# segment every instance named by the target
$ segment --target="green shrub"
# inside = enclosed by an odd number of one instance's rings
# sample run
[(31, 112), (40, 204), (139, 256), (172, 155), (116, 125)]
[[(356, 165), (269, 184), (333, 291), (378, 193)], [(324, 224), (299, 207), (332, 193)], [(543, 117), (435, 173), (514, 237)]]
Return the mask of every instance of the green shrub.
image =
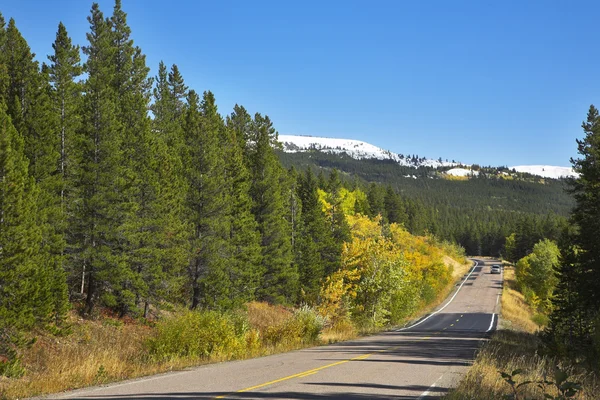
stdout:
[(547, 326), (549, 323), (549, 318), (546, 314), (540, 313), (535, 313), (531, 318), (531, 320), (541, 327)]
[(293, 318), (293, 321), (299, 325), (300, 338), (303, 343), (312, 343), (317, 341), (319, 335), (327, 323), (326, 318), (317, 313), (316, 310), (309, 306), (304, 305), (295, 311)]
[(235, 317), (212, 311), (187, 311), (183, 314), (158, 322), (156, 329), (156, 335), (146, 343), (151, 354), (160, 359), (177, 357), (206, 358), (217, 355), (221, 357), (230, 358), (245, 352), (247, 325), (240, 321), (239, 316)]

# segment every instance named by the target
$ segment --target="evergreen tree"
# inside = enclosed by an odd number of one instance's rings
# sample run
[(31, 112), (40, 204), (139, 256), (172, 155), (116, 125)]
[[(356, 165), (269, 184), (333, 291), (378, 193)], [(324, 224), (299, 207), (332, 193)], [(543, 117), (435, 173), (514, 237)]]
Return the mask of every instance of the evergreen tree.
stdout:
[(252, 211), (252, 200), (250, 196), (251, 177), (244, 160), (243, 148), (238, 142), (240, 137), (234, 120), (236, 116), (235, 110), (240, 108), (236, 106), (232, 115), (227, 118), (227, 129), (223, 130), (221, 145), (225, 152), (224, 157), (226, 183), (230, 205), (228, 244), (230, 250), (227, 259), (227, 270), (231, 284), (230, 299), (231, 304), (241, 303), (253, 300), (260, 285), (264, 271), (261, 261), (260, 233), (258, 231), (258, 225)]
[(160, 145), (151, 130), (151, 121), (147, 113), (150, 103), (152, 81), (148, 77), (149, 68), (145, 65), (145, 56), (139, 47), (135, 46), (131, 36), (131, 30), (127, 23), (127, 14), (123, 11), (121, 1), (116, 0), (110, 22), (110, 41), (114, 71), (110, 85), (115, 95), (117, 119), (120, 123), (120, 142), (123, 159), (119, 173), (121, 178), (116, 182), (120, 202), (112, 206), (120, 218), (118, 233), (122, 240), (116, 254), (121, 259), (118, 265), (118, 279), (112, 280), (112, 300), (122, 316), (130, 312), (137, 313), (142, 302), (147, 306), (149, 295), (149, 282), (160, 280), (162, 276), (161, 268), (162, 244), (156, 240), (160, 236), (162, 217), (157, 214), (158, 191), (160, 185), (157, 171)]
[(298, 196), (298, 175), (294, 167), (291, 167), (288, 171), (287, 175), (283, 175), (282, 183), (282, 187), (287, 191), (285, 198), (288, 211), (287, 214), (287, 218), (290, 230), (291, 243), (292, 247), (292, 252), (296, 253), (296, 243), (300, 234), (301, 217), (302, 211), (301, 202)]
[(576, 200), (576, 205), (572, 213), (572, 221), (579, 228), (575, 238), (575, 243), (581, 250), (577, 257), (583, 272), (580, 290), (588, 302), (589, 306), (597, 310), (600, 309), (600, 284), (597, 278), (600, 268), (600, 167), (599, 163), (600, 157), (600, 118), (598, 110), (592, 105), (589, 110), (586, 121), (582, 125), (585, 135), (583, 139), (577, 140), (578, 150), (581, 158), (572, 159), (573, 169), (579, 174), (578, 178), (570, 181), (570, 191)]
[(381, 186), (374, 183), (370, 183), (368, 189), (367, 193), (367, 197), (369, 205), (369, 216), (374, 217), (380, 215), (386, 219), (385, 204), (384, 200), (385, 196)]
[[(78, 154), (80, 123), (79, 113), (81, 105), (81, 84), (75, 80), (82, 74), (82, 68), (80, 64), (79, 46), (73, 45), (64, 25), (60, 22), (53, 46), (54, 53), (47, 57), (51, 63), (48, 68), (49, 80), (52, 85), (51, 97), (52, 105), (52, 111), (57, 121), (57, 143), (59, 156), (56, 177), (57, 181), (55, 190), (59, 204), (59, 208), (54, 228), (62, 235), (66, 246), (75, 247), (74, 238), (68, 228), (75, 218), (74, 209), (75, 198), (71, 176), (71, 168), (81, 160)], [(76, 285), (76, 258), (71, 257), (68, 263), (63, 258), (63, 264), (72, 284)], [(67, 251), (71, 256), (73, 252)]]
[(384, 200), (384, 204), (386, 213), (387, 221), (390, 223), (398, 223), (406, 225), (408, 218), (401, 199), (397, 193), (393, 189), (389, 184), (386, 189)]
[(225, 172), (222, 162), (223, 157), (219, 141), (224, 124), (218, 113), (213, 94), (205, 91), (201, 105), (197, 94), (190, 90), (188, 97), (188, 109), (185, 122), (185, 130), (188, 154), (185, 163), (188, 167), (187, 173), (189, 185), (188, 205), (194, 232), (192, 243), (192, 259), (189, 266), (189, 277), (192, 294), (191, 308), (194, 309), (201, 305), (210, 308), (226, 307), (229, 298), (230, 284), (225, 267), (226, 245), (225, 239), (229, 230), (227, 217), (230, 207), (227, 190), (224, 186), (225, 180)]
[(117, 98), (112, 84), (115, 74), (114, 51), (110, 21), (105, 19), (98, 5), (94, 3), (89, 17), (90, 31), (87, 35), (89, 45), (82, 48), (87, 59), (83, 69), (87, 74), (87, 79), (84, 84), (84, 97), (82, 107), (81, 150), (81, 162), (74, 171), (76, 194), (79, 198), (74, 220), (77, 225), (73, 227), (78, 245), (78, 251), (81, 264), (82, 286), (86, 286), (86, 302), (85, 313), (91, 314), (98, 300), (102, 297), (108, 305), (117, 305), (111, 286), (117, 286), (123, 279), (123, 272), (125, 266), (118, 250), (123, 240), (117, 231), (123, 217), (116, 206), (123, 200), (120, 196), (120, 187), (123, 183), (121, 166), (123, 159), (121, 144), (122, 139), (120, 123), (117, 118)]
[(257, 113), (253, 120), (250, 137), (255, 138), (250, 155), (250, 164), (252, 176), (251, 195), (254, 203), (253, 210), (261, 236), (262, 256), (265, 273), (259, 293), (259, 297), (263, 300), (279, 303), (290, 303), (294, 301), (297, 292), (298, 276), (297, 271), (292, 264), (291, 242), (289, 225), (286, 221), (285, 193), (282, 187), (282, 176), (284, 172), (275, 153), (272, 144), (277, 141), (277, 134), (269, 118)]
[(1, 12), (0, 15), (0, 102), (3, 102), (5, 105), (8, 101), (8, 87), (9, 79), (7, 67), (7, 59), (8, 51), (6, 47), (6, 22)]
[(333, 246), (335, 251), (333, 236), (327, 222), (318, 193), (318, 182), (311, 170), (307, 169), (303, 177), (299, 178), (298, 193), (302, 206), (301, 231), (295, 253), (300, 280), (300, 287), (305, 301), (316, 303), (322, 280), (325, 276), (326, 269), (332, 269), (332, 266), (326, 266), (328, 252)]
[(558, 306), (551, 319), (550, 331), (557, 341), (567, 342), (570, 348), (583, 346), (593, 359), (598, 343), (597, 335), (600, 304), (600, 282), (597, 277), (600, 270), (600, 115), (595, 106), (591, 105), (586, 118), (582, 125), (586, 137), (577, 140), (579, 158), (570, 160), (578, 177), (570, 180), (570, 192), (577, 201), (570, 218), (576, 229), (568, 234), (561, 265), (555, 303)]
[(63, 315), (68, 307), (64, 295), (65, 286), (62, 259), (64, 244), (63, 233), (64, 221), (59, 198), (61, 179), (56, 175), (58, 154), (58, 138), (56, 134), (57, 120), (51, 110), (50, 89), (46, 68), (40, 72), (34, 55), (16, 27), (15, 21), (11, 18), (6, 32), (4, 46), (6, 53), (6, 69), (8, 76), (8, 92), (9, 114), (18, 125), (17, 129), (24, 139), (24, 152), (29, 161), (28, 172), (35, 180), (39, 189), (37, 209), (35, 216), (37, 225), (41, 228), (42, 236), (40, 251), (42, 255), (40, 269), (47, 272), (46, 283), (57, 296), (52, 301), (56, 308), (56, 315)]
[(27, 43), (19, 31), (16, 26), (15, 20), (11, 17), (5, 32), (3, 42), (3, 59), (8, 77), (6, 92), (6, 102), (8, 115), (12, 118), (13, 125), (19, 131), (23, 131), (24, 117), (25, 113), (28, 111), (29, 103), (33, 98), (31, 93), (32, 87), (35, 83), (33, 79), (38, 71), (38, 66), (34, 59), (34, 55), (31, 51)]
[(35, 324), (48, 321), (52, 316), (57, 317), (56, 312), (65, 310), (56, 306), (56, 301), (61, 297), (62, 303), (66, 303), (66, 291), (54, 285), (55, 279), (64, 278), (60, 270), (52, 271), (46, 264), (40, 251), (42, 244), (42, 229), (38, 226), (36, 218), (38, 189), (33, 178), (28, 175), (28, 161), (24, 154), (24, 139), (13, 126), (4, 104), (0, 103), (0, 241), (2, 248), (0, 255), (0, 331), (8, 328), (21, 329), (31, 328)]
[(256, 139), (255, 137), (251, 137), (251, 132), (252, 118), (243, 106), (236, 104), (232, 113), (228, 120), (228, 127), (236, 134), (236, 141), (241, 148), (243, 150), (247, 160), (249, 159), (248, 154), (249, 149), (246, 147), (251, 146), (255, 143)]
[(183, 131), (185, 104), (181, 93), (187, 93), (187, 89), (176, 67), (171, 67), (176, 73), (173, 83), (165, 65), (161, 61), (154, 91), (154, 102), (151, 107), (154, 117), (152, 124), (155, 162), (154, 167), (157, 172), (156, 198), (153, 205), (155, 225), (149, 238), (153, 241), (152, 245), (158, 249), (158, 253), (154, 258), (148, 281), (147, 300), (145, 300), (144, 314), (147, 315), (148, 303), (156, 303), (163, 299), (178, 301), (177, 295), (181, 290), (180, 286), (182, 273), (189, 262), (190, 253), (189, 248), (190, 233), (192, 229), (186, 216), (186, 204), (188, 193), (187, 179), (182, 157), (185, 150), (185, 136)]
[(321, 169), (318, 174), (317, 176), (318, 188), (322, 190), (326, 190), (327, 188), (327, 181), (324, 174), (323, 170)]

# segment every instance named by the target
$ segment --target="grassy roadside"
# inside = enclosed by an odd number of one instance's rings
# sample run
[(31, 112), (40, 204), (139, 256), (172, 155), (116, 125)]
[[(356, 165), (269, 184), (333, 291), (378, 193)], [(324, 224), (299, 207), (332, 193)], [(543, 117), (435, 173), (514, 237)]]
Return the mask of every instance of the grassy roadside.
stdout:
[[(534, 322), (535, 315), (532, 309), (526, 304), (523, 296), (516, 288), (513, 267), (505, 267), (505, 282), (502, 298), (502, 316), (498, 330), (479, 352), (473, 365), (455, 390), (451, 391), (445, 398), (450, 400), (467, 399), (496, 400), (511, 393), (510, 388), (498, 371), (510, 373), (518, 369), (525, 371), (514, 379), (518, 382), (531, 381), (553, 380), (555, 367), (559, 366), (569, 372), (569, 381), (580, 382), (584, 390), (575, 397), (581, 400), (599, 399), (600, 381), (591, 374), (563, 363), (558, 359), (541, 353), (541, 342), (537, 333), (542, 328)], [(544, 399), (544, 393), (536, 384), (523, 386), (519, 393), (522, 399)], [(558, 393), (548, 386), (545, 392), (555, 397)]]
[[(69, 317), (70, 334), (62, 336), (55, 336), (40, 332), (35, 343), (23, 352), (21, 362), (27, 373), (20, 377), (0, 377), (0, 399), (15, 399), (53, 393), (187, 368), (215, 362), (256, 357), (285, 352), (311, 346), (333, 343), (379, 332), (384, 329), (358, 329), (348, 320), (338, 321), (333, 327), (309, 308), (291, 309), (254, 302), (246, 305), (246, 310), (228, 314), (210, 313), (193, 313), (183, 310), (175, 311), (171, 317), (158, 324), (146, 324), (129, 319), (121, 320), (105, 314), (95, 321), (81, 319), (74, 311)], [(453, 268), (453, 282), (431, 303), (425, 306), (410, 318), (415, 318), (438, 306), (452, 290), (456, 281), (469, 270), (471, 262), (461, 264), (447, 256), (445, 263)]]

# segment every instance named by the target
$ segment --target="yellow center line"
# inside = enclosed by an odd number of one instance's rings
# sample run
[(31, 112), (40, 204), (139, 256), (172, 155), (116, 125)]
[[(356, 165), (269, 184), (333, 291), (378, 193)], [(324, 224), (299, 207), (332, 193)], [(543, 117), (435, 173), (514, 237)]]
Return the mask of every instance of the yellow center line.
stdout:
[(455, 325), (453, 324), (450, 325), (451, 327)]
[[(399, 345), (375, 351), (371, 353), (360, 355), (353, 358), (340, 361), (291, 375), (267, 382), (226, 394), (215, 397), (215, 399), (222, 399), (235, 394), (236, 393), (242, 393), (265, 387), (274, 384), (296, 378), (301, 378), (313, 375), (322, 370), (353, 361), (363, 360), (374, 354), (395, 350), (403, 346)], [(424, 340), (431, 339), (433, 336), (428, 336), (418, 340)], [(441, 333), (441, 331), (433, 333), (436, 334)]]
[[(235, 393), (241, 393), (257, 389), (274, 384), (280, 382), (292, 379), (306, 376), (311, 375), (321, 370), (346, 363), (351, 361), (354, 359), (349, 359), (340, 361), (320, 367), (298, 373), (264, 383), (236, 391)], [(226, 397), (232, 394), (232, 393), (227, 394), (215, 397), (215, 399), (221, 399)]]

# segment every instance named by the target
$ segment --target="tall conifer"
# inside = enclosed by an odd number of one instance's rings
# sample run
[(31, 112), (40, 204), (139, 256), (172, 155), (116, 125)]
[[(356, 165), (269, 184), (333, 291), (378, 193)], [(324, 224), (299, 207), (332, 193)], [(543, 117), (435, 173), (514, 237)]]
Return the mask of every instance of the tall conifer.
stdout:
[[(33, 178), (28, 175), (28, 161), (24, 154), (24, 139), (13, 126), (4, 104), (0, 102), (0, 269), (0, 330), (7, 328), (25, 329), (33, 327), (36, 323), (48, 321), (56, 312), (54, 288), (49, 285), (53, 278), (44, 266), (43, 256), (40, 251), (42, 244), (42, 230), (38, 225), (36, 218), (38, 189)], [(66, 301), (64, 290), (61, 294)]]
[(86, 313), (90, 314), (101, 297), (110, 305), (116, 305), (116, 300), (111, 287), (122, 280), (123, 260), (118, 250), (122, 243), (122, 238), (118, 233), (118, 228), (123, 219), (116, 206), (122, 201), (120, 188), (123, 184), (121, 165), (123, 161), (121, 126), (117, 118), (117, 99), (112, 83), (115, 75), (114, 52), (110, 22), (105, 19), (97, 3), (93, 3), (89, 18), (90, 32), (86, 34), (89, 44), (82, 49), (87, 58), (84, 69), (87, 74), (87, 79), (84, 84), (84, 97), (82, 111), (81, 151), (82, 161), (74, 172), (77, 194), (80, 199), (76, 209), (76, 229), (82, 272), (86, 289)]
[(234, 113), (227, 120), (227, 127), (223, 132), (221, 143), (224, 152), (225, 174), (230, 205), (229, 210), (229, 232), (227, 240), (230, 251), (227, 262), (227, 272), (231, 283), (230, 300), (232, 304), (247, 302), (254, 299), (264, 271), (261, 261), (260, 235), (258, 231), (258, 225), (252, 212), (252, 200), (250, 196), (250, 174), (246, 166), (243, 147), (239, 142), (241, 138), (235, 122), (236, 113), (234, 108)]
[(318, 193), (318, 182), (311, 170), (307, 169), (304, 176), (300, 176), (298, 188), (298, 195), (302, 204), (301, 229), (295, 253), (296, 261), (300, 277), (300, 286), (305, 301), (316, 302), (322, 280), (325, 276), (326, 269), (332, 269), (326, 267), (328, 250), (333, 246), (333, 237), (328, 225), (326, 215), (323, 209)]
[(228, 230), (227, 218), (229, 205), (227, 200), (228, 194), (224, 187), (225, 177), (219, 140), (224, 124), (222, 119), (217, 112), (214, 96), (211, 92), (205, 92), (201, 104), (198, 96), (194, 91), (190, 91), (188, 97), (188, 110), (186, 115), (185, 128), (188, 155), (186, 161), (188, 182), (189, 186), (188, 205), (194, 232), (192, 242), (192, 259), (189, 266), (189, 275), (192, 292), (192, 309), (202, 306), (213, 308), (223, 307), (229, 298), (230, 284), (225, 269), (225, 240)]
[(289, 303), (294, 301), (298, 288), (298, 273), (292, 262), (292, 256), (290, 228), (286, 220), (285, 190), (282, 186), (282, 176), (285, 172), (282, 167), (273, 148), (273, 144), (277, 142), (277, 134), (269, 118), (257, 113), (252, 123), (249, 147), (250, 163), (252, 174), (251, 194), (254, 204), (254, 214), (258, 224), (261, 235), (262, 256), (265, 273), (258, 297), (272, 302)]
[[(66, 247), (73, 247), (75, 238), (68, 228), (75, 218), (74, 211), (75, 198), (71, 176), (71, 168), (81, 160), (78, 147), (79, 143), (80, 118), (79, 114), (81, 107), (81, 84), (75, 80), (82, 74), (82, 68), (80, 64), (79, 46), (73, 45), (64, 25), (59, 23), (55, 41), (52, 46), (55, 52), (48, 56), (50, 63), (47, 70), (52, 88), (50, 94), (53, 117), (56, 123), (54, 146), (57, 146), (58, 160), (55, 186), (53, 191), (57, 202), (57, 209), (54, 227), (61, 236)], [(67, 248), (68, 260), (62, 259), (62, 264), (72, 286), (78, 286), (77, 260), (71, 255), (75, 254)]]

